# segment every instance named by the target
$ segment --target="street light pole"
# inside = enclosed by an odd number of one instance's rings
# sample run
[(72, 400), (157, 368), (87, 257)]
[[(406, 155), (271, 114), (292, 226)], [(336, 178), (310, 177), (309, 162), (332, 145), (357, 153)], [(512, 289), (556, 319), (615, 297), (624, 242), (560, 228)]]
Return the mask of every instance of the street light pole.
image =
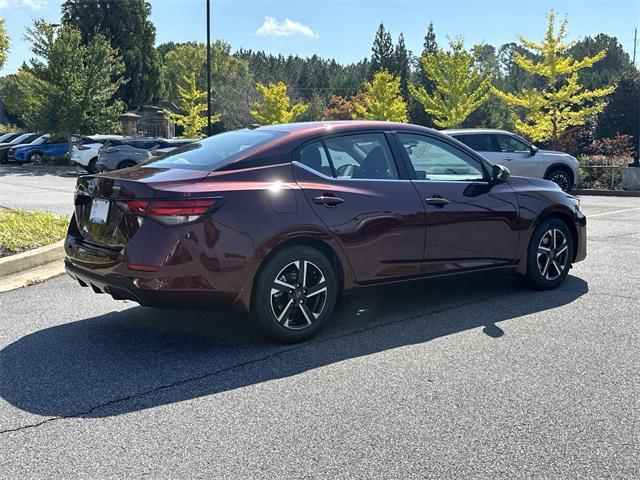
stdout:
[(207, 40), (207, 109), (207, 114), (208, 118), (207, 127), (207, 136), (212, 136), (211, 118), (212, 114), (211, 93), (211, 50), (210, 27), (210, 0), (206, 0), (206, 18)]

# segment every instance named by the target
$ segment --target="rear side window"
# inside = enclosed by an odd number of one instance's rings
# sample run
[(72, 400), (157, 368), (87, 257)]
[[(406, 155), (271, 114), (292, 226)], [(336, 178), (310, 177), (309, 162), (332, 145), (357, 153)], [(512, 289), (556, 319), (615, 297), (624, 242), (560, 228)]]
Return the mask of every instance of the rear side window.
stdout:
[(237, 159), (243, 154), (250, 152), (287, 134), (286, 132), (255, 129), (257, 130), (239, 130), (219, 134), (200, 141), (188, 144), (147, 162), (143, 165), (153, 167), (193, 169), (211, 171), (226, 165)]
[(497, 151), (497, 149), (493, 142), (491, 135), (485, 134), (473, 134), (471, 135), (463, 135), (454, 137), (472, 149), (478, 152), (492, 152)]
[(531, 149), (529, 145), (525, 143), (521, 140), (515, 137), (510, 135), (499, 134), (495, 136), (500, 147), (500, 151), (506, 153), (530, 153)]
[(328, 138), (324, 142), (320, 141), (310, 144), (299, 151), (299, 161), (309, 167), (326, 175), (342, 179), (367, 179), (378, 180), (399, 179), (398, 171), (384, 134), (378, 133), (358, 134)]

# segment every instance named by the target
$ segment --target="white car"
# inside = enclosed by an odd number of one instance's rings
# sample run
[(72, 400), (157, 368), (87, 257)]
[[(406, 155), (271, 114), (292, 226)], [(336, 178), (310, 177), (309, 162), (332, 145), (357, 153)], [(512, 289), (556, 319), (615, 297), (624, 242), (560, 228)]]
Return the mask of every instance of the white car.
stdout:
[(82, 137), (72, 146), (70, 159), (71, 163), (78, 165), (86, 169), (90, 173), (96, 173), (96, 164), (98, 155), (98, 151), (106, 141), (110, 140), (124, 138), (120, 135), (94, 135), (86, 137)]
[(558, 184), (564, 191), (569, 192), (579, 181), (579, 165), (576, 158), (566, 153), (545, 150), (541, 150), (521, 137), (508, 131), (493, 129), (458, 129), (454, 130), (443, 130), (444, 133), (460, 141), (479, 153), (493, 163), (502, 165), (507, 167), (513, 175), (546, 179)]

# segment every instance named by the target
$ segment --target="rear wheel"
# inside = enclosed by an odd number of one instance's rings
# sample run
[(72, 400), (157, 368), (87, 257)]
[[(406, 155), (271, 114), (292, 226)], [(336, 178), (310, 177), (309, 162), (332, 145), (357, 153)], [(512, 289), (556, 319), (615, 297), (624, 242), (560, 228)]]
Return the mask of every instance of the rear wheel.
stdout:
[(528, 249), (527, 277), (531, 285), (537, 289), (550, 289), (555, 288), (562, 284), (568, 274), (573, 256), (573, 239), (568, 227), (564, 222), (558, 219), (549, 219), (542, 222), (536, 229), (531, 239)]
[(557, 168), (552, 170), (547, 174), (546, 178), (551, 181), (557, 184), (562, 190), (566, 192), (570, 192), (573, 186), (573, 178), (571, 174), (562, 168)]
[(96, 166), (97, 161), (97, 157), (93, 157), (89, 162), (86, 168), (87, 172), (91, 174), (93, 174), (97, 173)]
[(308, 339), (317, 333), (330, 319), (334, 309), (338, 292), (337, 276), (331, 263), (321, 252), (309, 247), (299, 246), (285, 249), (268, 260), (262, 271), (254, 288), (254, 315), (259, 325), (265, 334), (278, 341), (288, 343), (300, 342)]

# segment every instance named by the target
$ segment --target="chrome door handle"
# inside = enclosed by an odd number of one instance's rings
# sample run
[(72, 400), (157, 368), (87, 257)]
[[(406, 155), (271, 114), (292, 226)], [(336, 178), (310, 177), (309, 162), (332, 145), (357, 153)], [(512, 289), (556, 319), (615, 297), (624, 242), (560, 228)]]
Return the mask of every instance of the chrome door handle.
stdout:
[(313, 203), (323, 205), (329, 207), (334, 207), (344, 202), (343, 198), (336, 197), (330, 194), (324, 194), (319, 196), (318, 196), (313, 199)]
[(430, 197), (425, 200), (427, 204), (436, 206), (441, 207), (445, 205), (451, 203), (447, 199), (440, 197)]

